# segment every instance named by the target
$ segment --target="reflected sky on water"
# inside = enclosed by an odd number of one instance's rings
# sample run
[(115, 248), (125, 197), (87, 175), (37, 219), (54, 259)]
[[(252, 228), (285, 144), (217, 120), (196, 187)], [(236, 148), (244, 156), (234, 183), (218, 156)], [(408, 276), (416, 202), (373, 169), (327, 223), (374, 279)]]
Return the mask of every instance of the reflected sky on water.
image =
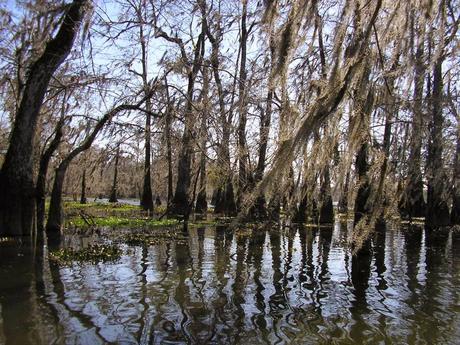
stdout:
[[(404, 230), (394, 229), (374, 233), (368, 254), (354, 259), (346, 245), (349, 238), (346, 227), (337, 224), (334, 228), (295, 228), (278, 231), (257, 231), (236, 235), (224, 227), (192, 228), (187, 241), (166, 243), (146, 247), (121, 245), (124, 255), (115, 263), (84, 264), (60, 267), (48, 260), (47, 251), (32, 250), (28, 245), (0, 247), (0, 344), (315, 344), (457, 344), (460, 337), (460, 235), (449, 232), (430, 234), (420, 229)], [(66, 238), (66, 245), (84, 247), (98, 239), (94, 237)]]

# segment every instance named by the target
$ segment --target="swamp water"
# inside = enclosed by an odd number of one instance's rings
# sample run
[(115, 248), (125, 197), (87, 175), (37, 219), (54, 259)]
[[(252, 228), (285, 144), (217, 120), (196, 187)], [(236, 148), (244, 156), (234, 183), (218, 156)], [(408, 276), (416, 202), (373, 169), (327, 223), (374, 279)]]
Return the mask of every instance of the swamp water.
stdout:
[[(433, 236), (420, 229), (411, 231), (393, 230), (373, 236), (371, 253), (360, 260), (353, 259), (346, 245), (348, 237), (346, 229), (337, 225), (332, 229), (295, 228), (278, 231), (257, 231), (234, 234), (223, 227), (191, 228), (187, 240), (171, 241), (148, 246), (131, 246), (118, 244), (124, 253), (118, 261), (59, 266), (48, 259), (47, 250), (39, 254), (28, 246), (0, 245), (0, 344), (248, 344), (460, 344), (460, 235), (451, 231)], [(98, 235), (66, 239), (65, 246), (84, 247), (98, 240)]]

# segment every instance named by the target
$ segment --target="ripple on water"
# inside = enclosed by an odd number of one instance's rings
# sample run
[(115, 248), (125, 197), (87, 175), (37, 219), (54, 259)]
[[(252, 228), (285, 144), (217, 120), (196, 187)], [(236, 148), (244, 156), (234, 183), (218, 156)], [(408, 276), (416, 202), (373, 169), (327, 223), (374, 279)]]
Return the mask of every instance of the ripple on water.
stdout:
[[(391, 230), (372, 244), (372, 257), (354, 268), (349, 250), (346, 246), (347, 229), (338, 227), (333, 230), (293, 229), (280, 232), (255, 232), (240, 237), (209, 227), (201, 230), (191, 229), (187, 243), (162, 243), (148, 247), (122, 246), (124, 253), (118, 262), (78, 265), (62, 268), (47, 264), (39, 270), (30, 271), (23, 257), (13, 265), (0, 251), (0, 327), (0, 344), (13, 326), (12, 317), (26, 319), (32, 330), (45, 328), (48, 337), (58, 343), (97, 344), (112, 343), (135, 344), (181, 344), (186, 343), (207, 344), (353, 344), (397, 343), (456, 344), (460, 335), (460, 298), (459, 292), (460, 252), (455, 251), (452, 236), (437, 242), (435, 247), (427, 247), (424, 234), (406, 235), (403, 230)], [(15, 265), (25, 265), (17, 271), (27, 272), (14, 290), (2, 287), (16, 269)], [(7, 303), (18, 299), (32, 302), (27, 310), (20, 309), (21, 303)], [(31, 319), (29, 309), (41, 310)], [(43, 281), (43, 287), (39, 287), (34, 280)]]

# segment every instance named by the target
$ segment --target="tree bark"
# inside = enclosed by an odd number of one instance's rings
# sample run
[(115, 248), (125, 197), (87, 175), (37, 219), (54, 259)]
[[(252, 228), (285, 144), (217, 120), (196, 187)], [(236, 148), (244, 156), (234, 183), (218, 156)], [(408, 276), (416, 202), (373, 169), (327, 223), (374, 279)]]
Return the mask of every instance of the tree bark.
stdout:
[[(145, 149), (144, 172), (144, 176), (142, 194), (140, 204), (143, 209), (152, 212), (153, 210), (153, 197), (151, 183), (151, 116), (148, 112), (146, 115), (145, 134)], [(146, 108), (149, 112), (150, 105), (150, 101), (146, 101)]]
[(118, 169), (120, 150), (120, 145), (118, 145), (115, 158), (114, 170), (113, 181), (110, 195), (109, 200), (109, 202), (114, 203), (118, 202), (118, 197), (117, 199), (118, 193)]
[(55, 172), (55, 176), (52, 189), (46, 229), (47, 234), (50, 239), (54, 239), (59, 237), (62, 227), (63, 219), (62, 196), (63, 185), (67, 169), (72, 159), (65, 159), (58, 167)]
[(71, 49), (85, 11), (87, 0), (74, 0), (69, 6), (56, 36), (48, 42), (42, 55), (31, 66), (18, 110), (16, 114), (15, 121), (11, 136), (10, 142), (0, 174), (0, 188), (2, 192), (0, 198), (0, 235), (31, 235), (35, 224), (36, 197), (33, 173), (34, 143), (40, 111), (49, 82), (52, 76), (68, 55)]
[(441, 56), (436, 60), (433, 71), (433, 89), (431, 97), (432, 105), (432, 119), (427, 164), (429, 168), (428, 173), (428, 187), (426, 216), (425, 223), (428, 228), (434, 228), (449, 225), (450, 221), (449, 216), (449, 210), (447, 200), (449, 195), (446, 184), (447, 178), (442, 158), (443, 150), (443, 141), (442, 134), (444, 118), (443, 115), (443, 90), (442, 69), (443, 57)]
[[(319, 224), (334, 224), (334, 213), (331, 190), (330, 171), (330, 165), (328, 161), (325, 165), (324, 170), (322, 175), (322, 179), (320, 187), (320, 202), (321, 204), (319, 212)], [(322, 31), (322, 26), (323, 26), (321, 18), (318, 13), (316, 13), (315, 20), (315, 24), (318, 29), (318, 43), (320, 56), (321, 68), (321, 74), (323, 79), (326, 80), (327, 76), (326, 64), (325, 51), (323, 40)], [(326, 126), (324, 126), (324, 132), (326, 132)]]
[(424, 119), (423, 110), (423, 98), (424, 80), (426, 72), (425, 63), (423, 58), (424, 52), (424, 47), (423, 38), (420, 36), (420, 42), (417, 48), (415, 59), (414, 96), (412, 132), (410, 144), (408, 175), (402, 210), (401, 208), (402, 213), (410, 217), (424, 217), (426, 205), (423, 195), (423, 182), (421, 168), (421, 155), (423, 132)]
[[(258, 161), (254, 176), (254, 183), (257, 183), (262, 180), (265, 168), (269, 137), (272, 112), (272, 107), (274, 92), (273, 86), (274, 80), (274, 73), (273, 69), (275, 56), (275, 51), (276, 47), (274, 38), (273, 27), (271, 26), (269, 31), (270, 33), (269, 43), (270, 55), (270, 65), (268, 83), (268, 89), (266, 101), (266, 108), (261, 112), (259, 135), (260, 140), (258, 154)], [(257, 196), (253, 210), (251, 213), (257, 218), (265, 218), (267, 213), (265, 195), (262, 194)]]
[(181, 150), (179, 154), (178, 165), (177, 182), (175, 191), (171, 206), (168, 211), (169, 214), (182, 216), (188, 218), (191, 207), (189, 197), (189, 191), (191, 183), (191, 160), (193, 152), (192, 147), (192, 142), (194, 129), (193, 116), (193, 92), (197, 74), (200, 68), (204, 53), (204, 45), (206, 25), (204, 19), (204, 9), (202, 15), (202, 28), (194, 52), (194, 58), (191, 67), (188, 72), (188, 83), (186, 97), (186, 102), (184, 118), (185, 125), (182, 140)]
[(321, 204), (319, 212), (319, 224), (334, 224), (334, 213), (332, 197), (331, 191), (330, 180), (330, 173), (329, 164), (327, 163), (324, 169), (322, 180), (320, 188)]
[(55, 130), (55, 134), (51, 142), (43, 154), (40, 159), (39, 168), (36, 185), (37, 209), (37, 230), (40, 235), (44, 229), (45, 211), (46, 187), (46, 180), (50, 159), (51, 161), (52, 156), (60, 144), (63, 133), (62, 129), (63, 129), (64, 120), (62, 117), (57, 124)]
[(370, 194), (370, 186), (368, 180), (367, 173), (369, 169), (368, 160), (368, 143), (364, 142), (361, 146), (357, 154), (355, 164), (357, 172), (358, 182), (360, 184), (355, 202), (355, 219), (354, 223), (357, 224), (361, 219), (365, 215), (369, 214), (370, 210), (367, 204), (368, 199)]
[(221, 213), (232, 216), (236, 214), (236, 206), (231, 175), (232, 176), (229, 145), (230, 141), (230, 129), (232, 118), (232, 112), (228, 110), (228, 114), (225, 106), (224, 91), (220, 77), (219, 44), (222, 38), (222, 33), (219, 21), (218, 23), (216, 37), (211, 32), (208, 25), (206, 25), (206, 34), (211, 44), (212, 49), (211, 54), (211, 65), (218, 95), (219, 115), (222, 131), (222, 135), (218, 149), (218, 165), (219, 172), (223, 177), (221, 184), (215, 190), (213, 199), (214, 211), (217, 214)]
[(200, 137), (201, 138), (200, 143), (201, 154), (200, 155), (200, 187), (196, 202), (195, 208), (195, 212), (200, 213), (206, 213), (207, 209), (207, 196), (206, 185), (207, 181), (206, 176), (206, 155), (207, 131), (207, 122), (209, 114), (209, 102), (210, 102), (208, 93), (209, 91), (209, 80), (207, 71), (205, 66), (203, 68), (203, 79), (202, 100), (203, 108), (201, 114)]
[(241, 54), (239, 78), (239, 85), (238, 89), (239, 93), (239, 102), (238, 106), (239, 114), (237, 134), (238, 134), (238, 161), (239, 165), (238, 176), (238, 184), (237, 207), (240, 210), (243, 195), (248, 183), (248, 153), (246, 141), (247, 106), (247, 95), (246, 86), (247, 73), (246, 69), (247, 49), (247, 44), (248, 34), (246, 22), (247, 18), (247, 0), (242, 0), (242, 13), (241, 20), (240, 43)]
[(81, 193), (80, 204), (85, 204), (87, 203), (86, 192), (86, 169), (84, 168), (82, 176), (81, 189)]
[[(146, 98), (146, 107), (145, 138), (145, 147), (144, 170), (144, 176), (142, 194), (140, 202), (141, 207), (146, 211), (153, 212), (154, 207), (151, 180), (151, 115), (152, 107), (150, 98)], [(140, 24), (139, 30), (142, 58), (141, 56), (142, 70), (142, 77), (144, 90), (144, 94), (147, 95), (150, 91), (150, 86), (148, 81), (147, 50), (147, 44), (143, 29), (143, 24)]]
[(173, 194), (173, 177), (172, 158), (171, 135), (171, 109), (169, 105), (166, 113), (165, 124), (165, 131), (167, 155), (168, 170), (168, 174), (167, 179), (168, 177), (167, 194), (167, 206), (172, 202)]
[(453, 201), (452, 204), (452, 208), (450, 216), (451, 223), (455, 225), (460, 225), (460, 119), (457, 115), (457, 133), (456, 152), (454, 158), (454, 164), (452, 196)]

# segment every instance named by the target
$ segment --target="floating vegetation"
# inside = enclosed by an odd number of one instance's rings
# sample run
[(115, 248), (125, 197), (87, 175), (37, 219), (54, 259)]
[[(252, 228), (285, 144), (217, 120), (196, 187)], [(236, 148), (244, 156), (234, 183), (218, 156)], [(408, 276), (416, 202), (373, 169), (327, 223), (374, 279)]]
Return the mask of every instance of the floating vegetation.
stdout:
[(105, 217), (91, 217), (91, 224), (87, 224), (89, 223), (82, 217), (75, 217), (69, 220), (67, 224), (71, 226), (79, 228), (83, 228), (91, 226), (108, 227), (128, 227), (137, 228), (160, 227), (166, 227), (176, 225), (180, 222), (175, 219), (169, 219), (157, 220), (150, 218), (133, 218), (110, 216)]
[(135, 205), (128, 204), (122, 203), (110, 203), (94, 202), (90, 202), (83, 204), (82, 204), (78, 202), (74, 202), (70, 201), (71, 202), (65, 202), (64, 204), (64, 208), (67, 209), (99, 209), (108, 210), (112, 209), (123, 210), (139, 210), (140, 208), (139, 206)]
[(253, 232), (254, 229), (249, 227), (245, 227), (247, 228), (240, 228), (235, 231), (235, 236), (238, 238), (243, 238), (252, 236)]
[(122, 238), (122, 241), (129, 245), (136, 246), (144, 246), (155, 245), (167, 242), (183, 243), (187, 243), (187, 237), (185, 234), (173, 231), (163, 231), (156, 233), (132, 233), (128, 234)]
[(425, 223), (425, 218), (423, 217), (414, 217), (410, 220), (402, 220), (399, 222), (403, 225), (409, 224), (414, 225), (424, 225)]
[(221, 223), (219, 220), (219, 222), (216, 220), (198, 220), (200, 221), (191, 222), (190, 221), (189, 226), (194, 227), (199, 227), (214, 226)]
[(74, 262), (81, 262), (79, 263), (87, 262), (92, 263), (105, 262), (116, 261), (121, 257), (122, 251), (118, 246), (114, 245), (91, 245), (88, 247), (83, 249), (77, 250), (70, 248), (65, 248), (50, 252), (50, 259), (62, 265), (66, 265), (70, 264)]
[(106, 203), (96, 202), (84, 204), (81, 204), (77, 202), (66, 202), (64, 205), (64, 211), (66, 215), (69, 219), (84, 214), (86, 218), (99, 217), (103, 218), (108, 217), (137, 218), (145, 218), (151, 215), (147, 212), (146, 212), (136, 205), (125, 204), (121, 203)]

